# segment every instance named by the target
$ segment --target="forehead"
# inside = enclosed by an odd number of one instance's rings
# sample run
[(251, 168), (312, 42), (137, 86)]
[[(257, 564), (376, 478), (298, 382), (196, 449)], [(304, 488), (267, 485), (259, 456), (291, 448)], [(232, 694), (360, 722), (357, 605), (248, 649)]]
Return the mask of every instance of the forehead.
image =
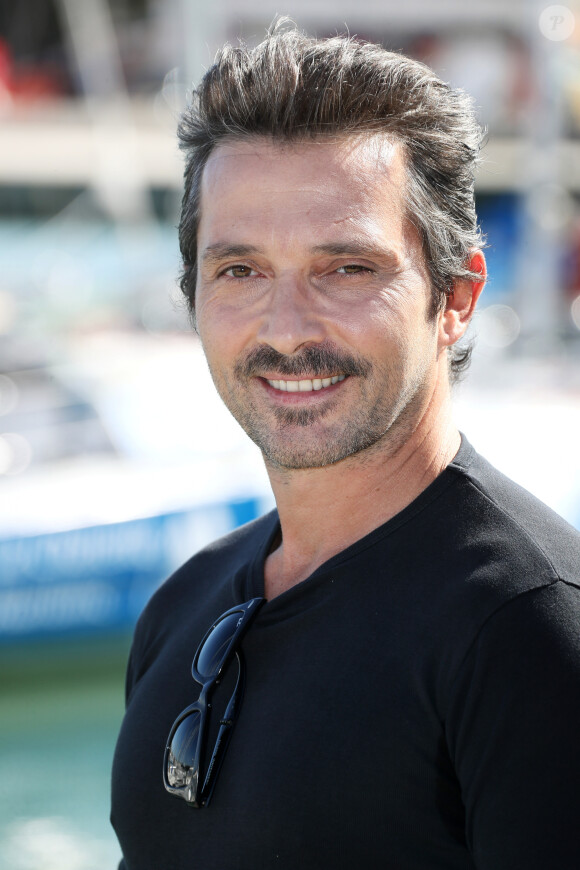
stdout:
[(404, 151), (401, 145), (381, 134), (291, 143), (278, 143), (262, 137), (222, 143), (210, 155), (202, 176), (200, 210), (202, 236), (211, 230), (219, 230), (223, 224), (249, 229), (253, 221), (269, 221), (274, 225), (295, 215), (329, 221), (336, 225), (373, 213), (394, 220), (403, 216), (405, 205), (406, 168)]
[(295, 164), (305, 164), (300, 166), (302, 173), (308, 164), (318, 174), (324, 166), (331, 172), (339, 171), (352, 175), (353, 180), (363, 181), (363, 170), (372, 168), (384, 173), (389, 171), (397, 154), (402, 157), (403, 150), (401, 144), (384, 134), (359, 134), (348, 136), (333, 136), (293, 141), (281, 141), (262, 136), (248, 136), (240, 139), (232, 138), (224, 140), (211, 152), (203, 172), (203, 184), (210, 187), (220, 175), (234, 165), (252, 172), (256, 160), (283, 170)]

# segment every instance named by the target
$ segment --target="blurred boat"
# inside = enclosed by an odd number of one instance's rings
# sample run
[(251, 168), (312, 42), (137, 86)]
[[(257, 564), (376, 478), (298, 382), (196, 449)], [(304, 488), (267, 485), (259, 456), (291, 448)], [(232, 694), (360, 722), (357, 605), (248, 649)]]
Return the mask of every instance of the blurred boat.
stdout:
[(4, 394), (18, 395), (10, 412), (2, 416), (5, 474), (0, 477), (0, 643), (52, 636), (110, 634), (131, 628), (150, 594), (176, 567), (206, 543), (267, 510), (273, 503), (260, 455), (216, 397), (199, 345), (194, 338), (164, 338), (130, 334), (108, 334), (88, 337), (69, 348), (69, 357), (58, 365), (2, 373)]

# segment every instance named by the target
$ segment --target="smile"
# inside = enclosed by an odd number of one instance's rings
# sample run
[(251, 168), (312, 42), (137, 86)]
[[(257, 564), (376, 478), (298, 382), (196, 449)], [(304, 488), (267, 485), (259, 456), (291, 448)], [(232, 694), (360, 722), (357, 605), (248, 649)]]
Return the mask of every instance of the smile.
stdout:
[(346, 375), (337, 375), (335, 376), (319, 379), (285, 380), (267, 380), (267, 383), (272, 387), (278, 390), (290, 392), (306, 392), (319, 391), (344, 380)]

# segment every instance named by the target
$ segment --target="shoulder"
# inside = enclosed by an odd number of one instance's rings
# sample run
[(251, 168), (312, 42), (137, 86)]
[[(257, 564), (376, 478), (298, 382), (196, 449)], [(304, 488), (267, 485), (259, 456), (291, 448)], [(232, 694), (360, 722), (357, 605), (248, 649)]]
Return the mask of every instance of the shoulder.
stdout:
[(495, 468), (481, 456), (464, 440), (461, 450), (449, 467), (449, 473), (456, 476), (454, 491), (456, 506), (454, 521), (459, 532), (457, 539), (479, 544), (485, 548), (488, 558), (498, 569), (503, 566), (503, 574), (517, 573), (513, 579), (522, 591), (558, 580), (580, 586), (580, 533), (541, 501)]
[(165, 581), (154, 594), (147, 605), (145, 612), (157, 609), (164, 606), (176, 597), (182, 600), (184, 588), (189, 589), (193, 584), (200, 591), (205, 582), (213, 587), (229, 577), (243, 566), (251, 562), (263, 546), (277, 525), (278, 521), (276, 510), (267, 514), (237, 528), (198, 551)]
[(253, 560), (277, 527), (278, 523), (278, 513), (274, 510), (258, 518), (236, 528), (227, 534), (215, 540), (196, 553), (165, 581), (156, 594), (162, 596), (169, 593), (173, 587), (190, 582), (192, 578), (210, 569), (219, 570), (220, 574), (238, 569), (240, 565)]
[(168, 578), (152, 595), (138, 619), (133, 638), (132, 657), (136, 660), (147, 659), (168, 642), (171, 636), (192, 630), (196, 623), (204, 624), (236, 602), (231, 600), (236, 576), (249, 570), (250, 566), (267, 544), (278, 525), (277, 513), (273, 511), (236, 529), (197, 552)]
[[(569, 633), (575, 631), (580, 623), (580, 534), (547, 506), (495, 469), (465, 442), (456, 459), (443, 474), (434, 498), (414, 517), (401, 547), (400, 565), (412, 570), (416, 598), (430, 602), (421, 618), (422, 639), (433, 638), (426, 648), (440, 677), (444, 697), (448, 697), (463, 666), (475, 665), (484, 649), (491, 653), (502, 648), (495, 631), (510, 645), (520, 630), (539, 637), (545, 631), (557, 638), (559, 623)], [(557, 612), (561, 615), (554, 623), (549, 620)], [(492, 643), (485, 645), (484, 640), (494, 637)]]

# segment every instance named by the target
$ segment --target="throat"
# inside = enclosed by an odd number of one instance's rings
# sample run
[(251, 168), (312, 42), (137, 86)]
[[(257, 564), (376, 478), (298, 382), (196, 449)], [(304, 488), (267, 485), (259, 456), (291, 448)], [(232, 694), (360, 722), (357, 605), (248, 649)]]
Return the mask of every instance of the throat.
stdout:
[(284, 550), (281, 542), (276, 548), (271, 550), (265, 561), (264, 568), (264, 582), (265, 598), (271, 600), (294, 586), (307, 579), (326, 559), (307, 561), (303, 560), (292, 561), (285, 558)]

